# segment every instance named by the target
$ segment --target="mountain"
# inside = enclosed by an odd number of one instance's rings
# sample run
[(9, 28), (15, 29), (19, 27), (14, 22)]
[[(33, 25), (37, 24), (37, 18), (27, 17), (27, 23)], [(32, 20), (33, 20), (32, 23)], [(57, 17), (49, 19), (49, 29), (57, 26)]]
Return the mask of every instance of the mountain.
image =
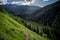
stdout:
[(34, 6), (22, 5), (11, 4), (7, 4), (2, 6), (6, 9), (5, 10), (14, 15), (17, 16), (24, 18), (26, 18), (26, 16), (31, 14), (32, 13), (36, 10), (40, 8), (41, 7)]
[[(12, 19), (32, 31), (40, 35), (41, 36), (46, 38), (48, 37), (49, 38), (49, 40), (60, 40), (60, 1), (55, 2), (55, 3), (49, 5), (42, 8), (38, 8), (38, 9), (30, 13), (29, 13), (29, 11), (25, 10), (25, 8), (28, 9), (25, 6), (27, 6), (27, 5), (23, 6), (21, 4), (20, 7), (17, 7), (15, 5), (13, 7), (14, 8), (14, 12), (12, 13), (12, 11), (9, 12), (10, 9), (11, 9), (9, 5), (9, 8), (8, 7), (5, 7), (5, 5), (3, 6), (7, 12), (8, 11), (8, 13), (10, 13), (12, 14), (15, 15), (14, 17), (12, 17)], [(20, 10), (19, 8), (21, 8), (21, 6), (22, 6), (22, 9), (21, 9), (22, 11), (19, 11), (19, 13), (17, 13), (18, 11), (15, 11), (16, 10), (15, 7), (17, 8)], [(20, 17), (21, 17), (27, 20), (22, 21), (22, 20), (20, 20)], [(19, 18), (15, 16), (19, 16)], [(9, 16), (11, 18), (11, 15)], [(10, 23), (14, 25), (13, 23)], [(29, 7), (31, 7), (30, 5)], [(7, 8), (8, 10), (6, 10)], [(30, 10), (30, 9), (28, 8)], [(15, 13), (15, 12), (17, 12)], [(9, 19), (9, 20), (11, 20)], [(11, 4), (10, 4), (11, 5)], [(19, 6), (19, 5), (18, 5)], [(9, 9), (10, 8), (10, 9)], [(34, 9), (33, 9), (34, 10)], [(4, 12), (4, 11), (3, 11)], [(27, 12), (26, 11), (27, 11)], [(26, 13), (25, 13), (26, 12)], [(28, 12), (28, 13), (27, 12)], [(5, 17), (5, 16), (4, 16)], [(30, 32), (30, 31), (29, 31)], [(33, 39), (32, 40), (33, 40)], [(34, 39), (35, 40), (35, 39)], [(37, 40), (38, 40), (38, 39)], [(39, 40), (40, 40), (40, 39)], [(41, 40), (42, 40), (42, 39)]]
[[(44, 7), (43, 9), (42, 7), (42, 11), (40, 10), (35, 11), (34, 13), (38, 14), (36, 15), (32, 18), (31, 17), (31, 21), (33, 18), (33, 21), (43, 24), (45, 26), (49, 26), (54, 29), (53, 30), (53, 31), (56, 36), (54, 36), (58, 39), (55, 40), (60, 40), (60, 30), (59, 32), (60, 28), (60, 1), (58, 1), (54, 3)], [(39, 12), (40, 11), (42, 12)]]
[(59, 18), (60, 16), (59, 17), (60, 13), (59, 10), (60, 12), (60, 1), (58, 1), (54, 3), (45, 7), (41, 9), (37, 10), (33, 13), (31, 14), (37, 14), (33, 16), (35, 17), (32, 18), (31, 16), (31, 20), (41, 23), (45, 25), (47, 25), (47, 22), (50, 27), (51, 25), (58, 15)]
[(20, 23), (19, 23), (12, 18), (16, 17), (12, 15), (12, 16), (4, 10), (2, 6), (0, 6), (0, 40), (47, 40), (49, 39), (42, 36), (40, 36), (34, 32), (28, 29), (23, 25)]

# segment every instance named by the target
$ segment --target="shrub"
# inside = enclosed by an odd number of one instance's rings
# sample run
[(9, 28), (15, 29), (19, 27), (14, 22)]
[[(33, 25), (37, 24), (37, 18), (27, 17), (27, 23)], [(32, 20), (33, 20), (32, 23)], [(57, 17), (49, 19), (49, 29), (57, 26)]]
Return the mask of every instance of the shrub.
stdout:
[(4, 40), (5, 39), (1, 36), (0, 35), (0, 40)]
[(9, 30), (14, 31), (16, 30), (12, 28)]
[(4, 32), (9, 33), (9, 31), (7, 30)]

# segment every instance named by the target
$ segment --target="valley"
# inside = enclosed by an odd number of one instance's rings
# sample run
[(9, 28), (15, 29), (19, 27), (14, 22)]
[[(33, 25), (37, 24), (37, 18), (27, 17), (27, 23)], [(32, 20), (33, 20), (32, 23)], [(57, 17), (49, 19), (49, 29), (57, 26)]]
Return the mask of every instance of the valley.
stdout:
[(54, 3), (46, 6), (42, 8), (40, 7), (35, 6), (21, 5), (14, 5), (12, 4), (0, 5), (0, 40), (60, 40), (60, 1), (58, 1)]

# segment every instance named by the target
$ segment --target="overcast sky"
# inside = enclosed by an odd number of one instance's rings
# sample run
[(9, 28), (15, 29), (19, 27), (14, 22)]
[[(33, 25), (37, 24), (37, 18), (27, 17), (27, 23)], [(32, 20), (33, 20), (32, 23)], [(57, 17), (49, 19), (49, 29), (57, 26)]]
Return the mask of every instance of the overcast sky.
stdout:
[(35, 5), (40, 6), (44, 6), (48, 5), (57, 1), (58, 0), (7, 0), (9, 4), (10, 3), (15, 4), (27, 5)]

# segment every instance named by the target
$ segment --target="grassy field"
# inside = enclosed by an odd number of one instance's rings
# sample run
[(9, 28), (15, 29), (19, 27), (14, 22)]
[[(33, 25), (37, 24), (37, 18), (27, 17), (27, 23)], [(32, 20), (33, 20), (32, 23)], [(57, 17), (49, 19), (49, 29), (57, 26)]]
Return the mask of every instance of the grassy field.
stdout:
[(23, 25), (22, 24), (24, 23), (19, 23), (16, 21), (11, 17), (10, 17), (8, 13), (6, 12), (0, 7), (0, 40), (48, 40), (48, 38), (41, 36), (30, 30)]

